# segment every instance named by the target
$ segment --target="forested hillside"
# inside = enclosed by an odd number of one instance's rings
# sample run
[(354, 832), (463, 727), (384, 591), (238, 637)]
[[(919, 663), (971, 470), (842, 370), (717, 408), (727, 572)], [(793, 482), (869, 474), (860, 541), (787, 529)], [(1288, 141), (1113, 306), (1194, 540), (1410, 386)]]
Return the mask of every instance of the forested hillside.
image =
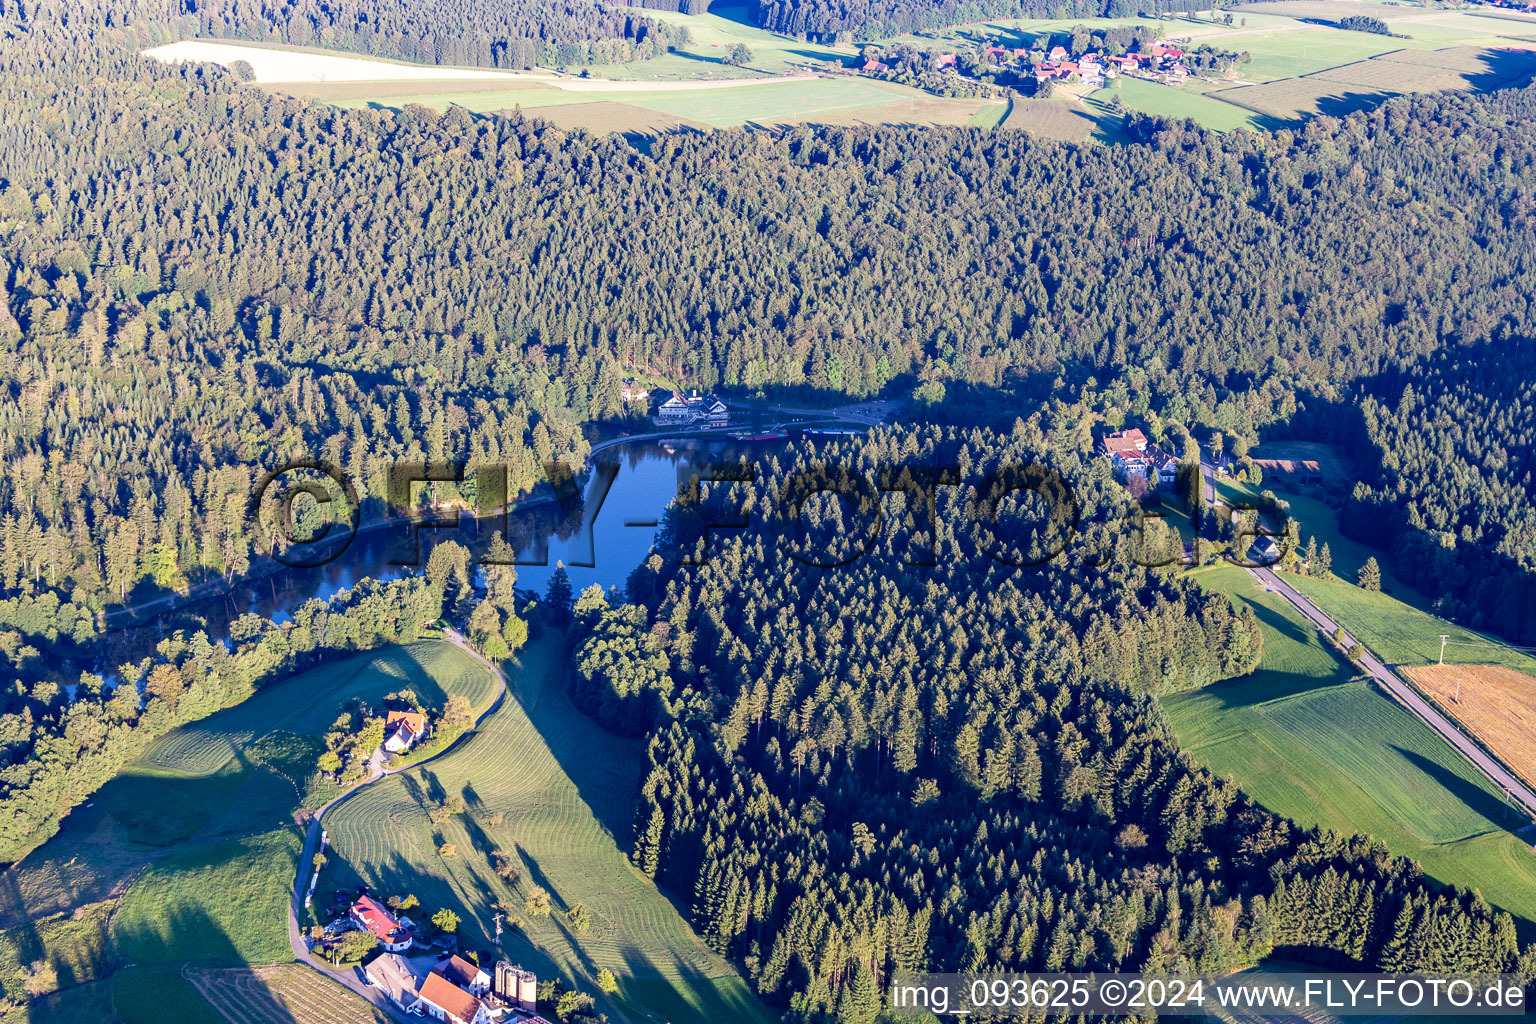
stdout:
[(1380, 468), (1356, 485), (1341, 524), (1351, 535), (1391, 551), (1397, 576), (1436, 598), (1437, 612), (1527, 644), (1536, 643), (1536, 391), (1536, 341), (1512, 338), (1473, 348), (1453, 348), (1376, 382), (1360, 406), (1363, 428), (1353, 440), (1364, 465)]
[(99, 675), (84, 674), (74, 698), (50, 681), (26, 688), (16, 683), (0, 695), (0, 862), (8, 863), (43, 843), (57, 831), (61, 819), (158, 738), (179, 725), (201, 719), (249, 698), (257, 689), (336, 654), (415, 640), (422, 624), (440, 616), (444, 590), (421, 576), (383, 584), (368, 580), (328, 601), (311, 600), (293, 610), (292, 621), (281, 625), (247, 614), (232, 624), (228, 645), (201, 632), (177, 632), (161, 641), (154, 656), (116, 669), (121, 673), (110, 687)]
[[(680, 509), (656, 558), (631, 578), (632, 608), (612, 609), (594, 592), (576, 604), (577, 648), (607, 643), (614, 619), (639, 620), (639, 643), (619, 648), (599, 676), (603, 717), (655, 723), (633, 854), (640, 868), (690, 899), (696, 929), (716, 948), (737, 958), (761, 991), (801, 1021), (871, 1021), (894, 970), (1231, 970), (1281, 949), (1319, 962), (1396, 970), (1512, 969), (1517, 954), (1513, 922), (1471, 894), (1436, 893), (1415, 867), (1368, 841), (1310, 835), (1255, 805), (1175, 749), (1152, 695), (1248, 672), (1261, 653), (1257, 622), (1190, 583), (1155, 576), (1109, 551), (1104, 525), (1090, 522), (1063, 561), (1017, 569), (986, 554), (1054, 545), (1054, 527), (1025, 506), (1007, 506), (994, 532), (987, 479), (1009, 463), (1048, 462), (1074, 483), (1085, 506), (1107, 516), (1124, 501), (1101, 465), (1087, 470), (1072, 450), (1051, 451), (1033, 419), (1008, 435), (904, 430), (765, 466), (759, 480), (705, 500), (753, 514), (744, 534), (719, 534), (703, 568), (679, 568), (676, 551), (689, 549)], [(834, 569), (811, 568), (789, 555), (800, 532), (781, 497), (822, 459), (873, 480), (882, 465), (959, 464), (974, 485), (939, 489), (932, 566), (912, 565), (911, 544), (930, 533), (916, 502), (892, 508), (870, 554)], [(874, 513), (823, 500), (806, 509), (812, 532), (857, 537)], [(592, 678), (581, 673), (576, 684), (591, 705)]]
[(1245, 432), (1290, 414), (1304, 394), (1337, 395), (1345, 382), (1457, 343), (1529, 330), (1536, 275), (1530, 91), (1401, 100), (1342, 122), (1318, 119), (1297, 135), (1217, 137), (1184, 128), (1151, 131), (1147, 145), (1079, 148), (963, 129), (730, 132), (664, 140), (647, 156), (617, 139), (569, 135), (530, 121), (422, 111), (343, 111), (265, 94), (212, 69), (166, 68), (134, 56), (143, 9), (98, 8), (60, 28), (40, 7), (0, 53), (0, 216), (4, 222), (0, 349), (9, 401), (0, 420), (0, 541), (18, 555), (6, 568), (21, 589), (56, 587), (86, 603), (124, 599), (142, 581), (171, 587), (204, 571), (242, 572), (250, 555), (240, 516), (254, 476), (280, 459), (319, 454), (346, 467), (366, 493), (383, 496), (382, 464), (408, 455), (510, 463), (515, 486), (530, 486), (542, 458), (582, 454), (581, 422), (618, 414), (620, 377), (636, 369), (707, 387), (812, 389), (861, 397), (892, 386), (997, 385), (1021, 376), (1092, 372), (1101, 385), (1127, 378), (1168, 419), (1209, 412)]
[(220, 36), (353, 51), (412, 62), (519, 69), (537, 66), (554, 68), (621, 63), (652, 57), (687, 39), (687, 31), (643, 15), (639, 7), (591, 0), (307, 0), (176, 0), (184, 20), (194, 25), (199, 36)]

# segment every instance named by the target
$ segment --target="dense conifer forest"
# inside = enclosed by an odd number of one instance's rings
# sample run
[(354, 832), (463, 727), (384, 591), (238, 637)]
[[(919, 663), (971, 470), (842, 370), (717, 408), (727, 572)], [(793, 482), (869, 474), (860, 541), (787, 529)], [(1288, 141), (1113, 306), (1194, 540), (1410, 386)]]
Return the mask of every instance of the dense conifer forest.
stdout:
[[(869, 441), (769, 460), (755, 482), (709, 491), (700, 510), (676, 510), (655, 557), (632, 576), (626, 606), (590, 590), (577, 604), (572, 632), (579, 650), (607, 655), (595, 713), (609, 721), (650, 722), (650, 773), (637, 814), (633, 859), (642, 870), (690, 898), (695, 929), (742, 965), (761, 992), (799, 1021), (872, 1021), (894, 970), (1231, 970), (1278, 951), (1326, 963), (1395, 970), (1514, 969), (1519, 954), (1512, 921), (1472, 894), (1441, 891), (1374, 842), (1307, 833), (1260, 808), (1176, 750), (1152, 695), (1249, 672), (1262, 645), (1251, 611), (1239, 619), (1225, 599), (1132, 565), (1106, 525), (1126, 500), (1102, 468), (1047, 440), (1034, 418), (1003, 437), (983, 431), (895, 430)], [(870, 553), (835, 568), (813, 568), (791, 555), (842, 554), (830, 537), (860, 537), (875, 513), (868, 501), (811, 500), (800, 525), (791, 513), (798, 475), (832, 483), (822, 461), (873, 481), (885, 466), (961, 465), (972, 485), (939, 489), (932, 520), (913, 494), (894, 492)], [(1085, 508), (1100, 510), (1062, 561), (1016, 569), (1011, 554), (1059, 543), (1060, 522), (1028, 503), (995, 508), (988, 485), (1009, 462), (1048, 464), (1072, 481)], [(750, 509), (754, 524), (736, 534), (718, 532), (702, 567), (679, 563), (698, 554), (683, 523)], [(592, 707), (593, 675), (580, 668), (573, 685)], [(914, 547), (931, 551), (933, 565), (911, 564)], [(614, 619), (629, 625), (614, 644)]]
[(455, 457), (510, 465), (515, 489), (531, 486), (544, 459), (583, 456), (582, 422), (621, 416), (620, 379), (635, 372), (705, 387), (861, 396), (916, 387), (922, 395), (1066, 378), (1130, 390), (1151, 413), (1183, 422), (1197, 410), (1249, 437), (1308, 403), (1344, 398), (1351, 382), (1423, 359), (1443, 347), (1531, 335), (1536, 210), (1530, 90), (1403, 99), (1341, 121), (1321, 117), (1296, 134), (1214, 136), (1188, 126), (1136, 121), (1143, 145), (1084, 148), (968, 129), (739, 131), (663, 139), (650, 151), (517, 118), (472, 118), (461, 110), (345, 111), (264, 93), (212, 68), (163, 68), (133, 51), (160, 36), (142, 8), (103, 6), (68, 21), (47, 5), (23, 8), (0, 59), (0, 215), (4, 220), (0, 347), (9, 401), (0, 417), (0, 536), (8, 585), (94, 607), (215, 573), (242, 574), (252, 557), (240, 517), (255, 476), (281, 459), (320, 455), (346, 468), (366, 494), (383, 498), (382, 465), (398, 457)]
[(1377, 381), (1360, 405), (1361, 425), (1347, 435), (1363, 465), (1379, 468), (1356, 485), (1341, 524), (1352, 536), (1391, 550), (1396, 575), (1436, 599), (1436, 610), (1455, 620), (1494, 631), (1525, 645), (1536, 643), (1536, 381), (1536, 347), (1521, 338), (1474, 348), (1452, 348)]
[(195, 26), (195, 34), (348, 50), (393, 59), (437, 65), (467, 65), (515, 69), (623, 63), (650, 58), (687, 39), (687, 31), (645, 16), (638, 5), (612, 5), (590, 0), (325, 0), (180, 0), (181, 24)]
[[(1529, 372), (1536, 289), (1536, 90), (1410, 97), (1290, 132), (1217, 136), (1188, 124), (1130, 118), (1127, 146), (1073, 146), (977, 129), (804, 128), (664, 137), (647, 150), (519, 117), (342, 109), (269, 94), (214, 68), (164, 67), (137, 50), (194, 31), (204, 14), (243, 34), (254, 11), (233, 4), (170, 17), (160, 3), (0, 3), (0, 651), (7, 667), (0, 728), (0, 860), (47, 838), (60, 816), (163, 730), (226, 706), (319, 652), (403, 638), (443, 600), (439, 583), (369, 586), (296, 614), (293, 630), (245, 621), (228, 649), (192, 634), (121, 674), (146, 690), (59, 677), (54, 653), (94, 642), (97, 612), (254, 567), (244, 505), (261, 471), (296, 457), (336, 462), (378, 503), (391, 461), (448, 458), (510, 466), (514, 490), (532, 487), (546, 459), (584, 460), (586, 424), (622, 419), (625, 376), (804, 400), (914, 395), (914, 415), (952, 416), (966, 398), (1058, 412), (1004, 434), (906, 429), (840, 454), (854, 464), (942, 455), (984, 470), (1009, 457), (1046, 459), (1080, 489), (1088, 527), (1062, 563), (1020, 570), (985, 557), (965, 529), (987, 496), (945, 491), (932, 568), (901, 565), (901, 551), (931, 528), (900, 518), (869, 555), (835, 571), (809, 569), (759, 537), (725, 541), (705, 568), (680, 568), (671, 536), (620, 598), (586, 594), (570, 608), (576, 701), (612, 728), (647, 734), (652, 764), (634, 844), (639, 867), (687, 896), (698, 931), (801, 1019), (871, 1020), (873, 994), (894, 967), (1233, 967), (1279, 949), (1381, 967), (1511, 967), (1512, 927), (1473, 894), (1440, 892), (1374, 842), (1304, 834), (1181, 755), (1161, 723), (1154, 696), (1244, 673), (1260, 654), (1254, 623), (1193, 588), (1118, 562), (1089, 566), (1123, 497), (1102, 465), (1087, 466), (1095, 408), (1244, 435), (1314, 420), (1348, 432), (1370, 471), (1353, 498), (1354, 530), (1384, 508), (1402, 511), (1400, 559), (1438, 566), (1449, 613), (1529, 636), (1532, 553)], [(501, 62), (490, 27), (413, 58)], [(648, 43), (626, 11), (579, 39)], [(381, 26), (362, 50), (425, 35)], [(292, 4), (294, 31), (324, 32), (311, 8)], [(789, 469), (770, 463), (756, 489), (768, 495)]]

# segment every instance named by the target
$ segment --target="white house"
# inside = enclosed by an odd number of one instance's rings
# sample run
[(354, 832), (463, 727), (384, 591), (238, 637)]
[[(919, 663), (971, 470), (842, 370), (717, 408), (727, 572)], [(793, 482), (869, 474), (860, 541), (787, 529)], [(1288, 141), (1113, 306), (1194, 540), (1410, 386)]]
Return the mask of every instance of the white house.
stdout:
[(437, 964), (433, 971), (452, 983), (476, 996), (482, 996), (491, 989), (492, 980), (489, 974), (472, 962), (456, 955)]
[(428, 735), (429, 729), (426, 716), (418, 712), (392, 711), (387, 712), (383, 748), (390, 753), (402, 753), (410, 749)]
[(353, 905), (349, 913), (350, 920), (360, 929), (373, 932), (379, 939), (381, 948), (386, 952), (395, 953), (409, 949), (412, 944), (412, 937), (409, 931), (386, 907), (367, 896), (362, 896)]
[(396, 954), (387, 953), (374, 959), (366, 968), (365, 975), (370, 985), (379, 988), (393, 1003), (405, 1010), (415, 1003), (418, 997), (419, 980), (408, 962)]
[(714, 395), (702, 395), (696, 389), (686, 395), (676, 392), (656, 410), (653, 419), (657, 426), (683, 426), (701, 422), (711, 425), (723, 425), (729, 423), (730, 413), (724, 402)]
[(490, 1024), (492, 1018), (485, 1004), (476, 996), (450, 981), (434, 970), (422, 983), (416, 1001), (408, 1008), (408, 1012), (425, 1015), (452, 1024)]

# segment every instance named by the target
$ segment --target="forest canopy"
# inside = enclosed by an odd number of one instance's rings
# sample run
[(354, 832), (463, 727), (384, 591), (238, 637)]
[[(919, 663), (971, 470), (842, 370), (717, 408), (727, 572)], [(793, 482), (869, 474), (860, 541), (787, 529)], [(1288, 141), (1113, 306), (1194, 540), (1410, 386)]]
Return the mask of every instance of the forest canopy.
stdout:
[(450, 458), (509, 465), (514, 491), (532, 486), (543, 460), (584, 457), (583, 422), (622, 417), (621, 380), (630, 373), (704, 387), (863, 396), (915, 387), (1049, 388), (1058, 377), (1130, 388), (1139, 407), (1173, 421), (1199, 418), (1251, 436), (1310, 401), (1340, 398), (1351, 383), (1456, 344), (1531, 335), (1536, 211), (1530, 91), (1406, 98), (1341, 121), (1320, 117), (1298, 133), (1211, 135), (1190, 126), (1145, 122), (1145, 145), (1072, 147), (1009, 132), (867, 128), (722, 133), (661, 139), (647, 155), (618, 138), (568, 134), (524, 117), (473, 118), (461, 110), (341, 110), (265, 93), (211, 67), (164, 67), (135, 54), (156, 33), (110, 5), (62, 27), (47, 7), (23, 9), (16, 37), (0, 55), (0, 217), (0, 352), (9, 402), (0, 413), (0, 542), (14, 552), (7, 583), (92, 606), (214, 573), (243, 574), (253, 556), (240, 518), (255, 477), (281, 460), (320, 456), (343, 467), (367, 496), (383, 497), (382, 467), (393, 459)]
[[(700, 566), (684, 565), (686, 506), (673, 509), (654, 558), (631, 576), (625, 604), (590, 593), (572, 631), (580, 652), (607, 642), (620, 618), (633, 642), (608, 648), (611, 660), (633, 662), (632, 688), (595, 695), (585, 666), (572, 673), (575, 696), (603, 720), (649, 726), (650, 771), (636, 815), (633, 859), (641, 870), (690, 898), (694, 927), (712, 947), (736, 959), (763, 995), (801, 1022), (872, 1021), (893, 971), (1139, 970), (1226, 973), (1280, 951), (1328, 964), (1386, 970), (1514, 969), (1519, 953), (1512, 920), (1473, 894), (1442, 890), (1371, 840), (1309, 833), (1259, 807), (1179, 751), (1152, 696), (1250, 672), (1263, 646), (1252, 610), (1237, 614), (1226, 598), (1100, 553), (1108, 542), (1102, 524), (1088, 526), (1091, 544), (1043, 566), (1012, 567), (985, 553), (986, 487), (941, 488), (932, 522), (905, 490), (887, 495), (887, 528), (864, 556), (828, 570), (791, 558), (785, 491), (824, 462), (872, 479), (883, 465), (961, 464), (982, 481), (1005, 464), (1048, 463), (1067, 477), (1090, 508), (1115, 509), (1128, 501), (1101, 463), (1049, 441), (1033, 418), (1008, 433), (891, 429), (862, 442), (797, 448), (764, 464), (757, 480), (699, 496), (702, 507), (750, 508), (761, 525), (717, 538)], [(872, 510), (827, 500), (813, 516), (850, 535)], [(1022, 548), (1051, 522), (1016, 511), (1005, 517)], [(914, 566), (908, 544), (926, 533), (936, 558)]]

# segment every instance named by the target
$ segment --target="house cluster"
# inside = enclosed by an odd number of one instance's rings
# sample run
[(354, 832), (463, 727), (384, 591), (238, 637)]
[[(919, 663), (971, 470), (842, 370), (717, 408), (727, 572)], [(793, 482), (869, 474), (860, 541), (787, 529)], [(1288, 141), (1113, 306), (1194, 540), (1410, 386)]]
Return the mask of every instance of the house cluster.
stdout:
[(427, 969), (431, 959), (409, 959), (389, 951), (371, 961), (364, 971), (367, 981), (404, 1012), (454, 1024), (549, 1024), (536, 1014), (537, 984), (534, 974), (504, 961), (496, 962), (493, 976), (469, 960), (454, 954)]
[[(1187, 65), (1185, 50), (1158, 42), (1140, 44), (1136, 51), (1119, 54), (1091, 51), (1074, 56), (1066, 45), (1054, 45), (1043, 55), (1024, 47), (985, 46), (979, 53), (980, 65), (975, 71), (997, 73), (1007, 70), (1019, 78), (1032, 78), (1038, 84), (1053, 80), (1074, 79), (1089, 87), (1102, 86), (1106, 80), (1122, 75), (1150, 76), (1176, 85), (1197, 72)], [(868, 56), (859, 69), (862, 73), (877, 74), (891, 71), (895, 66), (886, 54)], [(930, 54), (929, 69), (941, 71), (948, 68), (959, 72), (962, 66), (955, 53)]]
[(392, 754), (401, 754), (407, 752), (424, 739), (431, 735), (430, 725), (425, 715), (419, 712), (391, 710), (387, 712), (383, 745), (385, 751)]
[(1139, 73), (1163, 77), (1171, 81), (1181, 81), (1192, 73), (1183, 63), (1184, 50), (1154, 42), (1147, 50), (1115, 55), (1090, 52), (1075, 58), (1061, 45), (1053, 46), (1044, 60), (1033, 65), (1031, 72), (1037, 83), (1074, 76), (1086, 86), (1101, 86), (1108, 79), (1124, 74), (1128, 75)]
[(1100, 454), (1109, 460), (1116, 473), (1128, 481), (1134, 477), (1144, 481), (1152, 488), (1173, 483), (1177, 476), (1178, 459), (1149, 443), (1144, 433), (1138, 427), (1126, 431), (1108, 434), (1099, 443)]
[(695, 389), (687, 394), (676, 392), (657, 408), (653, 416), (654, 423), (660, 427), (670, 427), (694, 425), (711, 426), (722, 426), (728, 424), (730, 416), (729, 411), (724, 402), (713, 394), (703, 395)]

